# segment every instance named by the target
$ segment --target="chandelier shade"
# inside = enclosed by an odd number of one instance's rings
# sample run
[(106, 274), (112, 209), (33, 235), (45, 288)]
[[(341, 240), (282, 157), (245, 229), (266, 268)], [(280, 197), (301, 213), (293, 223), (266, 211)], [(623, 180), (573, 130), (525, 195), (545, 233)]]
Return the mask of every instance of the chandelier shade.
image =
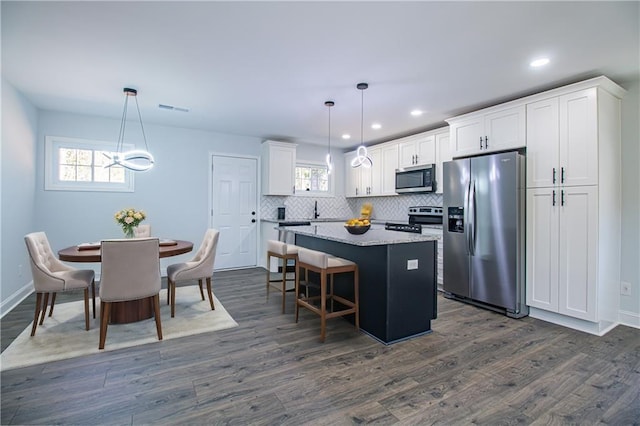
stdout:
[[(115, 153), (111, 156), (105, 155), (112, 161), (104, 167), (120, 166), (133, 171), (146, 171), (152, 168), (155, 162), (153, 155), (149, 151), (143, 124), (137, 99), (137, 89), (124, 88), (125, 99), (118, 140)], [(135, 99), (139, 122), (145, 146), (145, 150), (139, 149), (135, 149), (123, 152), (125, 135), (128, 106), (128, 101), (131, 96)]]
[(367, 149), (363, 142), (364, 102), (364, 92), (368, 87), (368, 83), (358, 83), (356, 87), (361, 91), (361, 142), (359, 147), (357, 148), (356, 155), (351, 162), (351, 166), (354, 168), (361, 167), (370, 168), (373, 164), (372, 160), (368, 155)]

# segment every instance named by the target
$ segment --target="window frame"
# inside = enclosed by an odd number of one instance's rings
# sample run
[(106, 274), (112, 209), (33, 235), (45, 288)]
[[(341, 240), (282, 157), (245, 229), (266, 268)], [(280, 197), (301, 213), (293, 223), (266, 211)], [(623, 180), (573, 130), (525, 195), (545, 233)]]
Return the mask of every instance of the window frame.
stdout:
[[(296, 187), (295, 191), (294, 196), (305, 197), (334, 197), (334, 184), (335, 168), (332, 173), (328, 174), (328, 187), (327, 191), (298, 190)], [(299, 161), (296, 161), (294, 169), (294, 187), (295, 185), (295, 171), (298, 167), (303, 168), (319, 168), (327, 170), (328, 168), (326, 163), (322, 162), (310, 161), (303, 160)]]
[[(99, 141), (85, 139), (54, 136), (45, 136), (45, 191), (76, 191), (99, 192), (134, 192), (134, 172), (124, 168), (125, 178), (123, 183), (101, 182), (95, 182), (61, 181), (59, 178), (59, 149), (64, 148), (79, 149), (95, 151), (106, 151), (117, 152), (117, 143), (113, 142)], [(124, 144), (122, 149), (125, 150), (133, 149), (133, 145), (128, 144)]]

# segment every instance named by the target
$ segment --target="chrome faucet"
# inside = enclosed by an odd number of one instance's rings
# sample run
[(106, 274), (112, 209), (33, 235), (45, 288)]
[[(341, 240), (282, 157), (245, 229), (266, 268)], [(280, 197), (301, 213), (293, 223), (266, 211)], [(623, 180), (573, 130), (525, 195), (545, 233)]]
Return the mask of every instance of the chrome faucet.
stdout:
[(318, 212), (318, 206), (317, 199), (314, 203), (314, 219), (316, 219), (320, 216)]

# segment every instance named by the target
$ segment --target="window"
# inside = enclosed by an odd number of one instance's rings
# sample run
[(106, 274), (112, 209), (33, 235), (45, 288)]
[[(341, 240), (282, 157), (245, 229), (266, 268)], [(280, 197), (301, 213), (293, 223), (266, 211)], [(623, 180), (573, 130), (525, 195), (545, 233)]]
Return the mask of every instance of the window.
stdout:
[[(94, 191), (133, 192), (133, 173), (120, 166), (105, 167), (116, 149), (115, 143), (68, 138), (47, 136), (45, 140), (45, 190)], [(125, 150), (130, 148), (125, 146)]]
[(297, 164), (295, 170), (295, 189), (296, 195), (312, 195), (316, 196), (324, 194), (330, 195), (331, 191), (331, 186), (330, 175), (328, 172), (327, 166), (323, 164)]

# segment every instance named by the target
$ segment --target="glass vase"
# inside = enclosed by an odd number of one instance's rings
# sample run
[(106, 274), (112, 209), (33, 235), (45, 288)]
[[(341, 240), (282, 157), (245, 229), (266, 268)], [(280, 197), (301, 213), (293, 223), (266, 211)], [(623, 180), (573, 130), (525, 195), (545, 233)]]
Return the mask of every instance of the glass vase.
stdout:
[(125, 237), (126, 238), (134, 238), (135, 236), (133, 227), (127, 227), (123, 229)]

